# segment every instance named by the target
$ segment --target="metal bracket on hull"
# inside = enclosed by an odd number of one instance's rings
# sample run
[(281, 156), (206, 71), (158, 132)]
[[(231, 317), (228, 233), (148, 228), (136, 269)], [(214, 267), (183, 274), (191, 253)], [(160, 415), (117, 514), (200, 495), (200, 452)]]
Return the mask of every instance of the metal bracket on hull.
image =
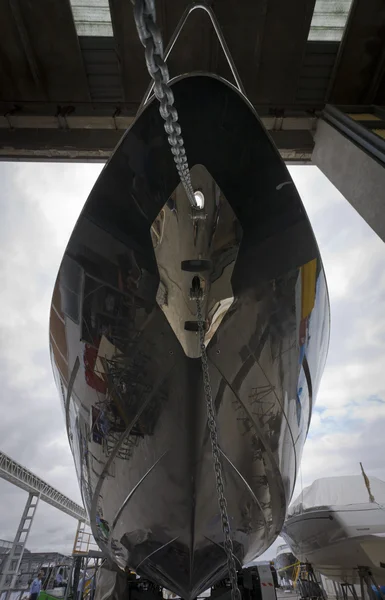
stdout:
[[(241, 93), (243, 95), (247, 98), (244, 86), (240, 77), (236, 66), (224, 37), (222, 30), (214, 12), (211, 7), (204, 3), (192, 3), (187, 7), (175, 29), (173, 34), (171, 37), (164, 54), (164, 60), (166, 61), (170, 55), (190, 15), (196, 10), (201, 10), (207, 13), (209, 17), (230, 69), (234, 79), (236, 86)], [(151, 98), (152, 92), (154, 88), (154, 80), (149, 85), (137, 112), (138, 115), (147, 104)]]

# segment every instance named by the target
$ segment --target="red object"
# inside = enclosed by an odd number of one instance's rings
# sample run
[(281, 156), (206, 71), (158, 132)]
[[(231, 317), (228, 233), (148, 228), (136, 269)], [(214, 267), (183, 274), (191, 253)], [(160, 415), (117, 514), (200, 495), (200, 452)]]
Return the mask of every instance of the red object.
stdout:
[(299, 328), (299, 345), (302, 346), (306, 341), (307, 332), (308, 320), (309, 319), (305, 318), (301, 320)]
[(84, 358), (85, 374), (85, 378), (88, 385), (93, 389), (101, 393), (105, 394), (107, 390), (107, 385), (105, 381), (95, 374), (94, 370), (97, 357), (97, 350), (93, 347), (87, 344), (85, 346)]

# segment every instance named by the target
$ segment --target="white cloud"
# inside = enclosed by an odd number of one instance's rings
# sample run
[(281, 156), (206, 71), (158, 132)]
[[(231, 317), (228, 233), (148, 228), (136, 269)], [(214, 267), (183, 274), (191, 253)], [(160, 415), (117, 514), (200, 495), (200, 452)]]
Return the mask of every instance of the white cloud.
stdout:
[(1, 210), (2, 214), (0, 256), (0, 269), (2, 280), (0, 323), (2, 334), (1, 348), (9, 369), (13, 371), (12, 388), (23, 389), (28, 385), (30, 393), (45, 396), (53, 391), (46, 388), (47, 362), (36, 362), (35, 356), (40, 350), (48, 354), (48, 325), (49, 309), (54, 282), (67, 241), (83, 205), (100, 169), (98, 166), (80, 165), (8, 164), (3, 163), (1, 167), (2, 179)]
[[(385, 352), (385, 314), (384, 310), (385, 290), (385, 245), (349, 204), (314, 167), (306, 172), (306, 181), (302, 190), (303, 172), (292, 170), (318, 239), (325, 267), (331, 300), (332, 324), (330, 349), (326, 368), (323, 376), (311, 425), (302, 460), (302, 472), (304, 485), (311, 483), (315, 478), (324, 476), (359, 473), (359, 463), (362, 459), (368, 473), (385, 478), (385, 464), (381, 447), (383, 429), (385, 425), (385, 404), (374, 400), (385, 400), (384, 356)], [(328, 200), (324, 211), (314, 205), (313, 188)]]
[[(49, 311), (53, 287), (65, 246), (82, 207), (101, 167), (86, 165), (0, 163), (2, 186), (0, 197), (1, 220), (0, 227), (0, 272), (2, 287), (0, 298), (0, 374), (2, 382), (2, 418), (0, 423), (1, 449), (76, 501), (81, 500), (57, 392), (54, 384), (49, 360), (48, 333)], [(71, 551), (76, 525), (74, 520), (41, 502), (28, 543), (30, 549), (54, 549)], [(27, 497), (26, 493), (5, 482), (0, 482), (0, 521), (1, 537), (12, 539)], [(67, 531), (72, 532), (67, 540)]]

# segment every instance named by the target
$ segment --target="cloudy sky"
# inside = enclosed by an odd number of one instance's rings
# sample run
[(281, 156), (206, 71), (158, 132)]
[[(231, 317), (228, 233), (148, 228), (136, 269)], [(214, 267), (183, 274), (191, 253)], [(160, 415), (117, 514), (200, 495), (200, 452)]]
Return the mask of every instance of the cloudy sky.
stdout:
[[(65, 430), (64, 421), (51, 372), (48, 349), (48, 318), (52, 289), (64, 249), (77, 217), (100, 170), (101, 166), (85, 164), (0, 163), (1, 190), (0, 195), (0, 361), (1, 391), (0, 448), (76, 501), (81, 501)], [(297, 491), (317, 477), (359, 473), (359, 461), (363, 462), (368, 474), (385, 479), (385, 461), (383, 457), (383, 439), (385, 428), (385, 385), (384, 368), (385, 334), (385, 246), (316, 167), (291, 167), (291, 172), (313, 224), (325, 265), (331, 299), (332, 329), (328, 360), (304, 453)], [(28, 544), (31, 550), (71, 551), (77, 522), (41, 502)], [(13, 539), (27, 494), (0, 479), (0, 539)], [(276, 543), (266, 555), (275, 556)]]

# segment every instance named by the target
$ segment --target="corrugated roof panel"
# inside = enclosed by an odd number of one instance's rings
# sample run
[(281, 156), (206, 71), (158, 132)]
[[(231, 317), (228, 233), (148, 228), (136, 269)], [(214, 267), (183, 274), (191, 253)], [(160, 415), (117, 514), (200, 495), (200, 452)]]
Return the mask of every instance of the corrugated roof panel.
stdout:
[(106, 37), (80, 36), (79, 40), (87, 76), (89, 89), (92, 100), (97, 101), (123, 101), (123, 96), (119, 64), (116, 52), (114, 38)]
[(310, 41), (341, 41), (353, 0), (316, 0), (314, 11), (310, 28), (308, 39)]
[(113, 37), (113, 32), (109, 4), (109, 0), (70, 0), (75, 25), (78, 36), (94, 36)]
[(308, 41), (306, 47), (304, 58), (300, 73), (296, 95), (296, 100), (301, 103), (308, 103), (318, 105), (322, 105), (325, 101), (326, 96), (339, 46), (339, 42), (326, 42)]

